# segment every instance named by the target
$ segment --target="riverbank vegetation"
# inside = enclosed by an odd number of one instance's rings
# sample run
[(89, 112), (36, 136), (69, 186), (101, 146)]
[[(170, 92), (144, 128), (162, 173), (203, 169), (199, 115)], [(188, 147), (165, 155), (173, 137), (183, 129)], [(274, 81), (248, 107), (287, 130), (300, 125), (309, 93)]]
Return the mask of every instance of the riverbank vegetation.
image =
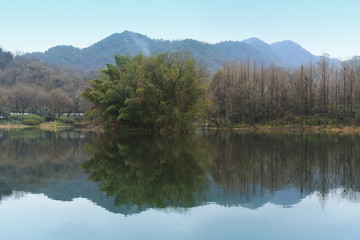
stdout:
[[(196, 69), (192, 59), (178, 59), (178, 55), (164, 54), (149, 58), (139, 55), (133, 58), (116, 55), (116, 65), (108, 65), (108, 69), (103, 71), (102, 78), (90, 81), (91, 87), (84, 92), (83, 96), (94, 104), (93, 109), (88, 112), (93, 119), (104, 121), (109, 128), (121, 128), (126, 126), (173, 130), (178, 128), (184, 131), (198, 119), (198, 125), (216, 128), (233, 128), (242, 129), (250, 126), (256, 129), (260, 126), (271, 126), (275, 129), (284, 128), (316, 129), (336, 128), (341, 130), (343, 126), (360, 126), (360, 60), (356, 58), (343, 62), (338, 62), (330, 59), (326, 56), (322, 56), (319, 62), (294, 69), (280, 68), (274, 65), (267, 66), (263, 64), (259, 65), (246, 61), (224, 61), (223, 65), (210, 80), (203, 72)], [(206, 108), (206, 115), (201, 114), (201, 110)], [(205, 100), (202, 94), (207, 94)]]
[[(76, 70), (54, 66), (22, 56), (15, 56), (0, 49), (0, 117), (14, 122), (9, 113), (38, 115), (42, 121), (53, 121), (65, 114), (87, 111), (87, 117), (97, 124), (111, 130), (128, 129), (144, 129), (156, 132), (185, 132), (197, 125), (213, 128), (262, 129), (326, 129), (333, 128), (342, 130), (346, 126), (360, 126), (360, 59), (355, 57), (350, 60), (341, 62), (323, 55), (318, 62), (293, 68), (281, 68), (274, 65), (258, 64), (249, 58), (245, 61), (224, 61), (217, 72), (212, 76), (192, 58), (182, 52), (168, 53), (147, 57), (141, 54), (134, 57), (115, 55), (115, 62), (99, 72), (82, 73)], [(39, 119), (35, 116), (20, 124), (38, 125)], [(73, 121), (63, 116), (62, 122)], [(95, 79), (89, 81), (86, 87), (87, 79)]]
[(2, 119), (0, 122), (0, 129), (24, 128), (34, 127), (44, 130), (49, 130), (53, 131), (56, 130), (67, 129), (76, 127), (83, 118), (82, 116), (77, 116), (73, 118), (63, 117), (55, 117), (51, 121), (41, 116), (34, 114), (29, 114), (25, 115), (11, 115), (6, 118), (8, 119)]

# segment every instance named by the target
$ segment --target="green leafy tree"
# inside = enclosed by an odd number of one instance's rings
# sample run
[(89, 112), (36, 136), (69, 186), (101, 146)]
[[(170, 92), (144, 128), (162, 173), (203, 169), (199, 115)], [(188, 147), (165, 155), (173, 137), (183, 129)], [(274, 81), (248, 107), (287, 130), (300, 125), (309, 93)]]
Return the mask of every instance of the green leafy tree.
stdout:
[(172, 54), (162, 54), (148, 58), (140, 54), (134, 57), (115, 55), (115, 65), (109, 63), (106, 70), (103, 70), (99, 79), (89, 81), (91, 87), (85, 90), (82, 94), (83, 97), (93, 103), (93, 106), (87, 113), (90, 117), (105, 124), (105, 126), (114, 129), (126, 127), (140, 127), (162, 132), (185, 132), (191, 128), (196, 120), (206, 108), (204, 77), (203, 72), (195, 68), (195, 61), (181, 52)]

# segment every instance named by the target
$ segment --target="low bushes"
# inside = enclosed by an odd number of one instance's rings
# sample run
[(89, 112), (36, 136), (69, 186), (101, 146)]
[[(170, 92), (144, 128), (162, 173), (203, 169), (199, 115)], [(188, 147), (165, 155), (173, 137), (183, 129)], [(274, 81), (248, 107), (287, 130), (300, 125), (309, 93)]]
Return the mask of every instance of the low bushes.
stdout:
[(77, 121), (81, 121), (82, 117), (70, 118), (62, 116), (60, 117), (56, 117), (52, 118), (50, 115), (44, 116), (40, 116), (36, 114), (30, 114), (24, 115), (16, 114), (8, 116), (8, 120), (12, 123), (10, 124), (22, 124), (31, 126), (35, 126), (40, 124), (44, 122), (50, 122), (54, 120), (58, 121), (62, 123), (70, 125), (74, 125)]
[(65, 117), (58, 117), (55, 119), (63, 123), (73, 125), (77, 122), (74, 120), (75, 119)]
[(10, 121), (13, 121), (24, 124), (25, 125), (33, 126), (38, 125), (45, 121), (46, 120), (42, 117), (34, 114), (30, 114), (28, 115), (10, 115), (9, 118)]

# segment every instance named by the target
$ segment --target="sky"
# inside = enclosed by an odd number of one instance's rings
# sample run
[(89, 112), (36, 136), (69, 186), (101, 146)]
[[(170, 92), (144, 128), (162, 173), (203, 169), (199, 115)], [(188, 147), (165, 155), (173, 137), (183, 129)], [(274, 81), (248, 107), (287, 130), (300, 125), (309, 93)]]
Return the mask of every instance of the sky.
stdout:
[(285, 0), (205, 0), (34, 0), (0, 0), (0, 47), (14, 53), (44, 51), (57, 45), (70, 45), (81, 48), (87, 47), (101, 40), (114, 33), (120, 33), (126, 30), (140, 33), (154, 39), (179, 40), (189, 38), (210, 43), (215, 43), (228, 40), (239, 41), (253, 37), (257, 37), (268, 43), (272, 43), (285, 40), (293, 40), (315, 55), (329, 54), (333, 58), (348, 59), (355, 55), (360, 55), (360, 33), (359, 29), (360, 21), (360, 0), (303, 0), (299, 1)]

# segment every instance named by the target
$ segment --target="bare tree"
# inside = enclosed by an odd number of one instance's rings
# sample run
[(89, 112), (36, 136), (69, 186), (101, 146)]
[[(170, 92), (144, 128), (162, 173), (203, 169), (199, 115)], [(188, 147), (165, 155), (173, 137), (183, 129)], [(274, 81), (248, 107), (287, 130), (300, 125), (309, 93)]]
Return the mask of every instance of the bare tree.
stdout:
[(61, 116), (62, 113), (69, 112), (73, 106), (74, 102), (73, 101), (65, 92), (60, 89), (51, 89), (53, 90), (49, 91), (47, 98), (48, 99), (47, 101), (49, 106), (53, 111), (53, 112), (59, 116)]

